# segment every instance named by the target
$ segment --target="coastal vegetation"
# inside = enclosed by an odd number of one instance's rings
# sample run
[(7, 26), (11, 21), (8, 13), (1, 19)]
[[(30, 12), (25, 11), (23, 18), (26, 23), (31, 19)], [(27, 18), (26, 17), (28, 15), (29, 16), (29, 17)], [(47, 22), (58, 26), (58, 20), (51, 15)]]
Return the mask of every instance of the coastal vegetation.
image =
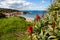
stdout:
[(60, 0), (53, 0), (56, 1), (52, 4), (51, 5), (48, 9), (49, 10), (48, 14), (47, 14), (44, 16), (43, 14), (41, 19), (38, 14), (37, 16), (36, 14), (36, 19), (34, 28), (32, 29), (34, 29), (32, 34), (33, 38), (31, 39), (38, 40), (60, 40)]
[[(30, 23), (31, 25), (33, 24), (24, 20), (26, 19), (22, 17), (18, 17), (14, 16), (14, 17), (5, 18), (1, 18), (0, 21), (0, 40), (19, 40), (19, 39), (23, 40), (21, 38), (25, 38), (27, 37), (25, 30), (26, 32), (27, 28), (27, 27)], [(21, 37), (20, 39), (20, 35)], [(25, 35), (25, 36), (24, 37), (24, 35)]]

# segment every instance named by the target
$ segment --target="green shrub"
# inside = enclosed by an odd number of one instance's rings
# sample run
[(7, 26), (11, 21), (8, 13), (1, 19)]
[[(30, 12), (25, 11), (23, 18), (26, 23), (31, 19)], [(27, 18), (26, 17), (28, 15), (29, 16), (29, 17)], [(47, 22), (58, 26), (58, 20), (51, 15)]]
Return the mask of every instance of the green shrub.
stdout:
[(0, 13), (0, 18), (5, 18), (6, 16), (4, 14)]

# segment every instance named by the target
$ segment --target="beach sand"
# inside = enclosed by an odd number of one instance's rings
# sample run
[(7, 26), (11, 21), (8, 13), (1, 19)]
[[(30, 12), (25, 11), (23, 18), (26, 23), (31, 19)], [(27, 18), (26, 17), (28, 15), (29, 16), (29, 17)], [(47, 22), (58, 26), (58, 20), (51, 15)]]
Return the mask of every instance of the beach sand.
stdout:
[(34, 18), (28, 17), (27, 16), (26, 21), (31, 22), (35, 21), (34, 20)]
[(34, 18), (26, 16), (20, 15), (22, 17), (26, 18), (26, 21), (31, 22), (35, 21), (34, 20)]

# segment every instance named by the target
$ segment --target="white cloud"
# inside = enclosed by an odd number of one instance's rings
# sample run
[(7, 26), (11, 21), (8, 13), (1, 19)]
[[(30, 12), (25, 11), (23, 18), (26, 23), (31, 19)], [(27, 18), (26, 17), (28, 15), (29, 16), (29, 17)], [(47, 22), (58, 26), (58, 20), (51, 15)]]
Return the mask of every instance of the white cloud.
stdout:
[(42, 3), (45, 3), (45, 0), (42, 0)]
[[(0, 0), (0, 8), (11, 8), (21, 10), (42, 10), (46, 9), (41, 7), (43, 6), (37, 6), (34, 4), (30, 2), (28, 2), (25, 0), (2, 0), (4, 1)], [(46, 1), (42, 0), (42, 4), (43, 3)]]
[[(20, 8), (19, 7), (22, 7), (22, 8), (33, 4), (24, 0), (5, 0), (0, 2), (0, 7), (2, 7), (2, 8), (15, 8), (16, 9), (16, 7)], [(18, 6), (17, 6), (18, 5)]]

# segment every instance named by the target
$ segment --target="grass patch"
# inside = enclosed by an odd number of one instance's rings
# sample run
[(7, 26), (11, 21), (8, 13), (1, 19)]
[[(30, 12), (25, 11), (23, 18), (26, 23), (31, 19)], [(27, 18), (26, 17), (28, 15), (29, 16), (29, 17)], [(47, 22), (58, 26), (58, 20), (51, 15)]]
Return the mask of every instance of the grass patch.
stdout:
[[(3, 40), (18, 40), (14, 35), (14, 33), (16, 33), (20, 31), (26, 31), (27, 29), (27, 25), (30, 24), (32, 25), (32, 23), (25, 21), (25, 19), (18, 17), (10, 17), (8, 18), (1, 18), (0, 21), (0, 39)], [(12, 34), (12, 32), (13, 33), (13, 37)], [(10, 33), (11, 35), (9, 35)], [(7, 35), (6, 36), (6, 34), (7, 34)], [(3, 37), (2, 38), (2, 36), (3, 36)]]

